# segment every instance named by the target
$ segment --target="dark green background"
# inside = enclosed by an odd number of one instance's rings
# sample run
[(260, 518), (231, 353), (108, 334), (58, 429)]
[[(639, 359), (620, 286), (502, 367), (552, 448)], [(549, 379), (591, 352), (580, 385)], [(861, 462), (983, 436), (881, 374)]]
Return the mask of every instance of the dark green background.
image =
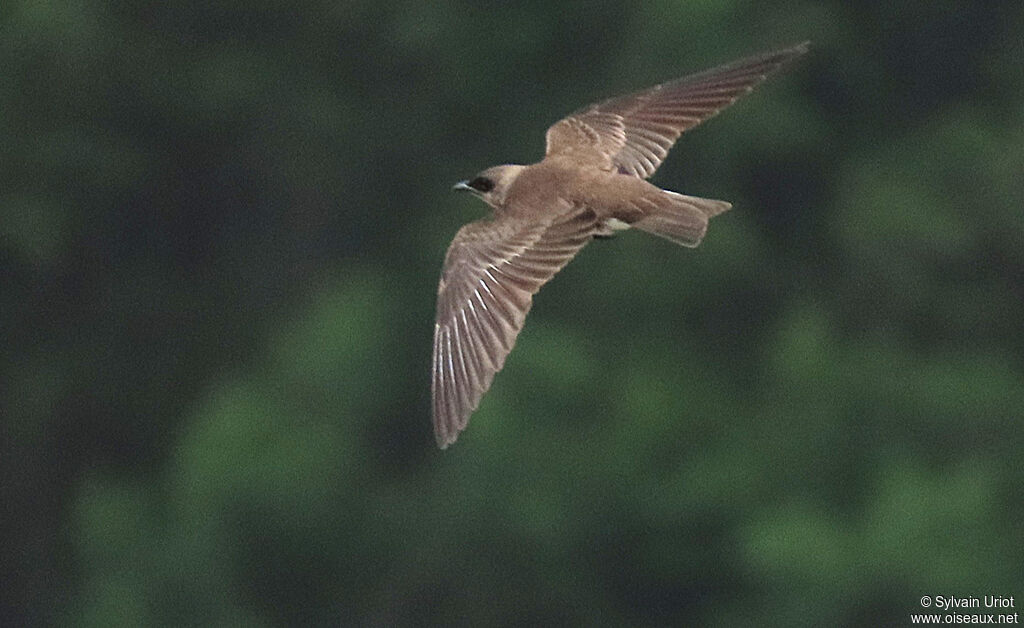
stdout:
[[(336, 625), (340, 624), (907, 625), (921, 595), (1024, 596), (1024, 8), (1020, 2), (865, 1), (531, 2), (507, 5), (448, 2), (114, 2), (11, 0), (0, 7), (0, 471), (3, 625)], [(654, 178), (661, 187), (734, 202), (695, 251), (634, 232), (590, 246), (540, 294), (516, 349), (457, 445), (439, 453), (430, 434), (428, 374), (436, 283), (445, 248), (459, 225), (486, 214), (483, 204), (448, 191), (452, 183), (492, 164), (538, 160), (547, 124), (588, 102), (808, 38), (812, 53), (726, 112), (686, 136)]]

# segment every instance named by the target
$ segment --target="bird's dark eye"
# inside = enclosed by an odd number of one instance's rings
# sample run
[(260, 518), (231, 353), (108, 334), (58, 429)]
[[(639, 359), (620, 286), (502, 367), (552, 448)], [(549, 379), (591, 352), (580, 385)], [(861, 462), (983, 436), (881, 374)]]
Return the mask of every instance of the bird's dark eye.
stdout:
[(486, 193), (491, 191), (495, 185), (491, 179), (484, 177), (476, 177), (468, 183), (468, 186), (482, 193)]

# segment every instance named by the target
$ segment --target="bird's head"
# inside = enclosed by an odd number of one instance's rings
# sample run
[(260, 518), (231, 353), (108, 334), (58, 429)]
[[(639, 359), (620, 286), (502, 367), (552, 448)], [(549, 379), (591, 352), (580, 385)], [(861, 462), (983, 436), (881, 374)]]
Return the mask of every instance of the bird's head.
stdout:
[(453, 190), (471, 192), (494, 208), (498, 209), (503, 205), (507, 192), (524, 167), (520, 165), (502, 165), (489, 168), (481, 172), (471, 179), (457, 183), (453, 186)]

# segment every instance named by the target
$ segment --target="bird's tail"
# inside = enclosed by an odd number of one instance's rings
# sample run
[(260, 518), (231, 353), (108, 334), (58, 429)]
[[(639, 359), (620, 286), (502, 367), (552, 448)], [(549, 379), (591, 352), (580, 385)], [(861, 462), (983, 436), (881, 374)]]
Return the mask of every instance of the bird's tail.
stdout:
[(731, 204), (724, 201), (707, 199), (685, 195), (663, 189), (656, 197), (646, 197), (644, 205), (645, 215), (640, 220), (633, 222), (631, 226), (687, 247), (696, 247), (704, 236), (710, 218), (731, 208)]

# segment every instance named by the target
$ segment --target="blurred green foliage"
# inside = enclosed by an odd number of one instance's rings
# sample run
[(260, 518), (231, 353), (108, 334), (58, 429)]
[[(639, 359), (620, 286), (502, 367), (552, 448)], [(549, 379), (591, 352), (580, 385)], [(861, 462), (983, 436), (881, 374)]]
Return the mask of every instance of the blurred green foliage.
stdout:
[[(517, 3), (60, 2), (13, 0), (0, 9), (0, 407), (3, 625), (337, 625), (341, 624), (904, 625), (923, 595), (1024, 595), (1024, 105), (1024, 9), (1019, 2), (780, 2)], [(548, 123), (593, 100), (809, 38), (813, 53), (730, 110), (685, 137), (653, 180), (663, 187), (735, 202), (694, 252), (635, 233), (592, 245), (540, 294), (518, 346), (457, 446), (440, 454), (430, 435), (428, 369), (436, 279), (446, 245), (460, 224), (483, 215), (484, 207), (448, 193), (450, 184), (494, 163), (536, 161)]]

